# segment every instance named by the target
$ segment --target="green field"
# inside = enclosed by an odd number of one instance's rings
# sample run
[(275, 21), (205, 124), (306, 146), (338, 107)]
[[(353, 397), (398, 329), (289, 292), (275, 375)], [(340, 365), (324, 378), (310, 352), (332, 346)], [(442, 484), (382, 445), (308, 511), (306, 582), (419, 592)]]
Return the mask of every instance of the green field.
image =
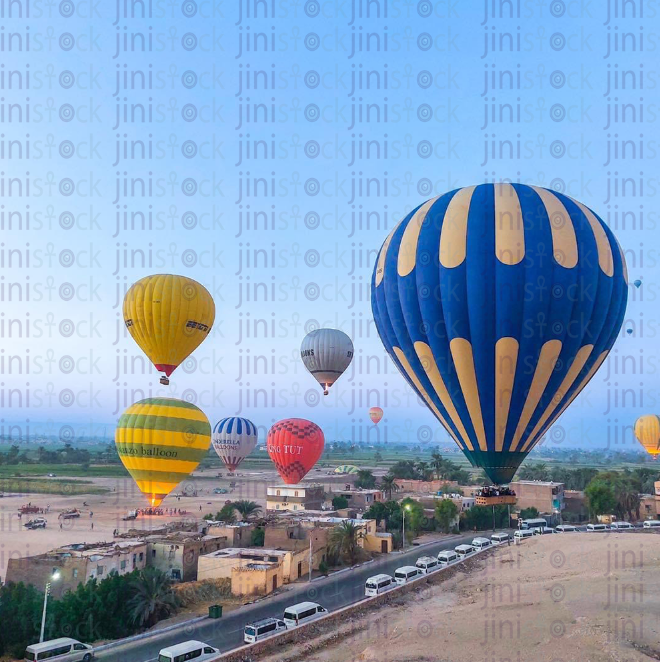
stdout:
[(7, 477), (25, 477), (42, 476), (46, 477), (50, 472), (57, 476), (78, 477), (126, 477), (128, 473), (121, 464), (101, 465), (91, 465), (87, 468), (80, 465), (64, 464), (23, 464), (19, 465), (0, 465), (0, 479)]
[(66, 480), (31, 478), (22, 478), (2, 477), (0, 480), (0, 492), (11, 493), (50, 494), (54, 495), (69, 496), (92, 494), (103, 494), (110, 491), (105, 488), (96, 486), (90, 481), (78, 480), (74, 481)]

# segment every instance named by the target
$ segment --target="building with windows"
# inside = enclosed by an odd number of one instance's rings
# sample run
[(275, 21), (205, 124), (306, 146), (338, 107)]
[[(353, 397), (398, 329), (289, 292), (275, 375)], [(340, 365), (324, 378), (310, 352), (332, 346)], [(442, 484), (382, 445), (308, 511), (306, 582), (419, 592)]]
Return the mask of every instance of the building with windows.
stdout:
[(196, 535), (179, 532), (165, 536), (150, 536), (146, 538), (148, 545), (148, 555), (147, 564), (164, 572), (172, 581), (196, 581), (198, 572), (198, 558), (202, 555), (227, 547), (227, 540), (226, 536), (210, 535)]
[(324, 500), (324, 491), (323, 486), (316, 484), (311, 484), (307, 485), (284, 485), (268, 486), (266, 496), (266, 507), (267, 511), (296, 511), (321, 510)]
[(58, 581), (52, 583), (51, 592), (54, 597), (60, 597), (69, 590), (75, 590), (80, 583), (84, 584), (91, 579), (102, 580), (113, 572), (122, 575), (146, 567), (148, 558), (148, 545), (146, 541), (124, 540), (110, 543), (74, 544), (63, 546), (42, 554), (18, 559), (9, 559), (6, 576), (6, 582), (30, 584), (42, 590), (54, 572), (58, 570), (61, 576)]
[(383, 491), (376, 489), (358, 489), (346, 489), (332, 492), (331, 497), (341, 496), (347, 499), (349, 509), (364, 510), (368, 509), (376, 502), (381, 502), (385, 500)]
[(552, 514), (557, 514), (564, 510), (565, 506), (564, 487), (564, 483), (553, 482), (549, 481), (531, 481), (521, 480), (519, 481), (510, 483), (509, 488), (515, 492), (517, 503), (517, 509), (521, 510), (532, 507), (537, 509), (539, 513)]

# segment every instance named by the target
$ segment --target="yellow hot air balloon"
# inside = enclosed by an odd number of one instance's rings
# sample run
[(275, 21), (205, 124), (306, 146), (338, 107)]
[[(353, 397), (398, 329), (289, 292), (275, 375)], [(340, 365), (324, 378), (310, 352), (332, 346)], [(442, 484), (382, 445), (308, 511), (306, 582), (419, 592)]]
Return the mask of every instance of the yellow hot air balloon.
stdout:
[(645, 415), (637, 419), (634, 428), (635, 436), (649, 454), (653, 456), (660, 455), (660, 417), (656, 415)]
[(196, 468), (208, 451), (211, 441), (211, 426), (205, 414), (193, 404), (173, 398), (149, 398), (131, 405), (120, 417), (115, 434), (115, 441), (120, 459), (137, 484), (139, 490), (149, 497), (151, 506), (158, 506), (167, 495)]
[(124, 321), (132, 337), (160, 372), (166, 373), (160, 380), (162, 384), (169, 384), (168, 377), (199, 345), (208, 335), (215, 319), (215, 305), (210, 293), (199, 283), (187, 277), (167, 274), (158, 274), (145, 277), (133, 284), (126, 294), (123, 305)]

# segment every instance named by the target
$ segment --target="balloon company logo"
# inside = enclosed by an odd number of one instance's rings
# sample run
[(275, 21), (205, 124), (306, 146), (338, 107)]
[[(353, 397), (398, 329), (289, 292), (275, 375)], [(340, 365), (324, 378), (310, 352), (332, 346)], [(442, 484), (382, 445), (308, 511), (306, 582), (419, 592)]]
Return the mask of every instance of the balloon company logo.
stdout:
[(314, 350), (312, 349), (301, 350), (301, 358), (304, 358), (310, 356), (314, 356)]
[(171, 458), (178, 458), (178, 451), (170, 449), (165, 449), (155, 446), (152, 447), (142, 446), (135, 447), (134, 445), (130, 445), (116, 444), (119, 454), (137, 457), (148, 457)]
[(211, 330), (209, 325), (198, 322), (192, 320), (188, 320), (186, 324), (186, 329), (198, 329), (202, 331), (207, 333)]
[(282, 445), (268, 444), (268, 453), (281, 453), (295, 455), (301, 455), (303, 450), (303, 446), (286, 445)]

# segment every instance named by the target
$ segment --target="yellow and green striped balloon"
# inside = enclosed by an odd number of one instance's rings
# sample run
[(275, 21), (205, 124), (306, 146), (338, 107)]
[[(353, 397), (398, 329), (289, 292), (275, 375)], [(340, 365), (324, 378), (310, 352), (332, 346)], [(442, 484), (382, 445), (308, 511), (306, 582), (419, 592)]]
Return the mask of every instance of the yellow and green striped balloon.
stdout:
[(131, 405), (120, 417), (115, 434), (115, 442), (121, 461), (136, 482), (139, 490), (149, 497), (151, 506), (158, 506), (167, 495), (197, 467), (209, 449), (211, 441), (211, 426), (205, 414), (194, 404), (172, 398), (148, 398)]

